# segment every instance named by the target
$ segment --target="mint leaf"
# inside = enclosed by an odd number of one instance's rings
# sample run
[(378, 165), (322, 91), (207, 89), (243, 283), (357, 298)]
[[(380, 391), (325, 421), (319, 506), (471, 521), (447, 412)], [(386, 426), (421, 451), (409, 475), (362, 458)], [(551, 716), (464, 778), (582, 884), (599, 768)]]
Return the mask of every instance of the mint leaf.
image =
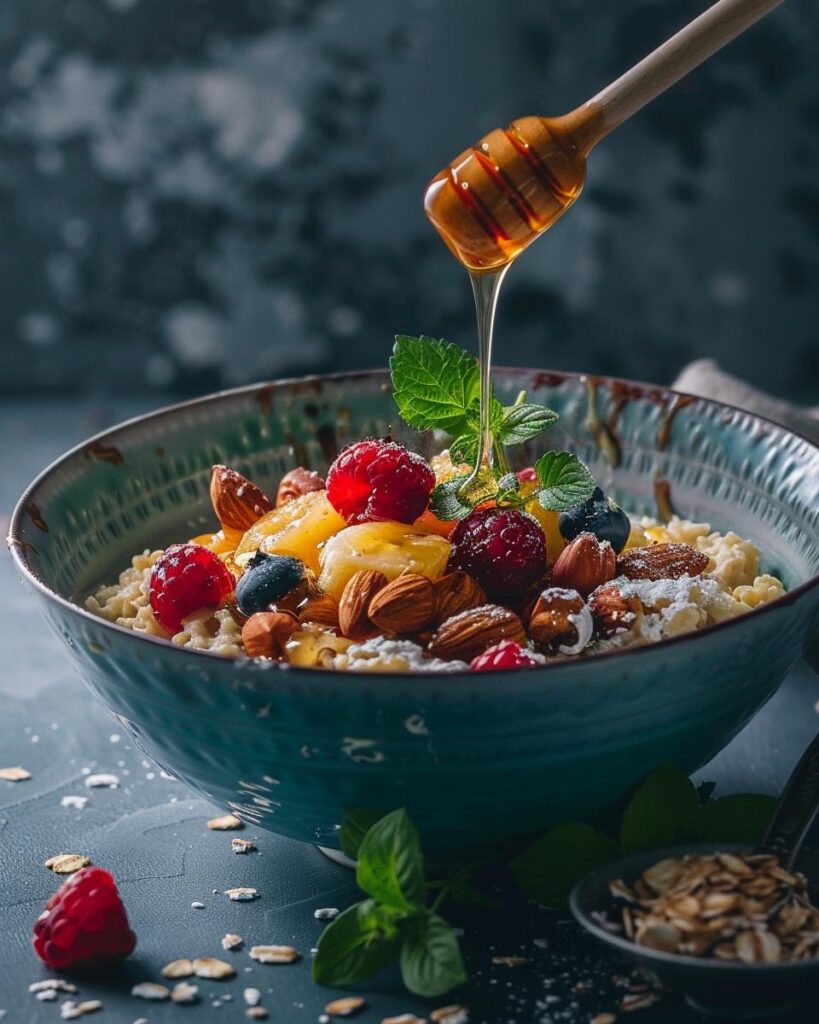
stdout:
[(321, 984), (341, 987), (354, 984), (377, 974), (395, 960), (399, 954), (400, 940), (395, 925), (372, 900), (365, 900), (348, 908), (326, 927), (319, 938), (318, 951), (313, 961), (312, 972), (314, 981)]
[(504, 416), (497, 430), (497, 440), (504, 445), (511, 445), (523, 443), (554, 424), (559, 418), (557, 413), (545, 407), (534, 404), (520, 404), (504, 409)]
[(752, 794), (736, 794), (709, 801), (700, 807), (700, 840), (707, 841), (754, 845), (760, 841), (777, 805), (777, 801), (774, 797)]
[(478, 433), (470, 433), (458, 436), (449, 446), (450, 458), (455, 463), (467, 463), (474, 466), (477, 457), (478, 439)]
[(473, 506), (470, 502), (466, 502), (460, 498), (459, 492), (464, 482), (468, 479), (468, 475), (463, 475), (452, 479), (435, 487), (430, 497), (430, 509), (437, 518), (444, 521), (449, 521), (463, 518), (471, 511)]
[(618, 844), (605, 834), (589, 825), (581, 823), (568, 823), (554, 827), (510, 863), (510, 867), (516, 884), (526, 896), (547, 907), (558, 908), (564, 906), (573, 885), (592, 869), (613, 859), (618, 855)]
[(357, 884), (373, 898), (389, 907), (403, 911), (423, 906), (425, 897), (425, 884), (423, 860), (418, 833), (405, 811), (401, 808), (387, 815), (370, 828), (360, 845), (358, 852)]
[(339, 842), (342, 852), (352, 860), (357, 860), (360, 845), (367, 831), (379, 820), (383, 817), (385, 813), (365, 808), (352, 808), (346, 810), (339, 833)]
[(564, 511), (589, 499), (594, 489), (594, 480), (588, 468), (572, 453), (550, 451), (542, 456), (535, 464), (540, 489), (537, 494), (539, 502), (545, 509), (553, 511)]
[(466, 432), (466, 414), (469, 407), (479, 396), (480, 387), (478, 367), (475, 358), (454, 344), (424, 336), (418, 338), (398, 335), (396, 340), (390, 365), (395, 401), (402, 419), (409, 425), (418, 429), (440, 428), (454, 435)]
[(695, 786), (684, 773), (669, 762), (657, 768), (639, 786), (624, 812), (621, 829), (621, 846), (625, 854), (698, 839), (701, 811)]
[(417, 995), (429, 997), (439, 996), (466, 981), (467, 977), (457, 940), (450, 926), (441, 918), (426, 909), (407, 922), (400, 957), (402, 979), (408, 990)]

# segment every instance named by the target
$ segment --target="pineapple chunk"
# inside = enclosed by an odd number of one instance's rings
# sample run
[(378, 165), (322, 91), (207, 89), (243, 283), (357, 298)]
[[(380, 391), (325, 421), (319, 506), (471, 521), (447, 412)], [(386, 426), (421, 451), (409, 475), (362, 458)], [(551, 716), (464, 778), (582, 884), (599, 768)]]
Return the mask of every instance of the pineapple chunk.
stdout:
[(338, 601), (348, 580), (358, 570), (370, 569), (382, 572), (390, 582), (406, 570), (435, 579), (444, 573), (452, 545), (444, 537), (423, 533), (413, 526), (391, 521), (350, 526), (338, 533), (327, 542), (320, 555), (321, 572), (319, 578), (319, 587)]
[[(559, 530), (559, 521), (560, 513), (545, 509), (535, 497), (524, 506), (525, 510), (539, 522), (545, 534), (547, 549), (547, 567), (552, 566), (562, 551), (566, 543)], [(521, 484), (520, 493), (524, 497), (538, 489), (535, 481), (526, 481)]]
[(265, 514), (245, 534), (235, 553), (234, 560), (239, 569), (243, 570), (247, 563), (258, 550), (271, 554), (289, 555), (300, 559), (308, 568), (318, 573), (320, 546), (330, 537), (346, 527), (346, 522), (330, 505), (325, 490), (305, 494)]

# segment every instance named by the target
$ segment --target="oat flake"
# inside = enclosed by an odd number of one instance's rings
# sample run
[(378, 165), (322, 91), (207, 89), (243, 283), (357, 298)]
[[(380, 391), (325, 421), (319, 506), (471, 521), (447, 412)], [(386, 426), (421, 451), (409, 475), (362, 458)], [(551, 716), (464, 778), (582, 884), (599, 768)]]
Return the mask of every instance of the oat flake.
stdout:
[(91, 860), (87, 856), (78, 854), (59, 854), (48, 859), (43, 865), (57, 874), (71, 874), (91, 864)]
[(250, 887), (244, 887), (240, 886), (225, 890), (224, 893), (231, 901), (250, 901), (256, 899), (259, 895), (258, 891), (254, 888)]
[(346, 1017), (355, 1014), (366, 1006), (366, 1001), (361, 997), (344, 997), (328, 1003), (325, 1007), (325, 1011), (329, 1016)]
[(196, 1002), (198, 998), (198, 986), (182, 981), (175, 985), (171, 993), (171, 1000), (177, 1004), (187, 1005)]
[(5, 768), (0, 769), (0, 779), (12, 782), (26, 781), (32, 777), (30, 772), (20, 766)]
[(191, 976), (194, 972), (193, 964), (191, 960), (187, 958), (180, 958), (169, 963), (162, 969), (161, 973), (163, 977), (171, 979), (185, 978)]
[(244, 822), (234, 814), (226, 814), (226, 815), (212, 819), (207, 822), (207, 828), (211, 830), (234, 830), (244, 828)]
[(228, 933), (222, 938), (221, 943), (224, 950), (228, 951), (237, 949), (242, 945), (243, 941), (242, 937), (236, 934)]
[(257, 1006), (261, 1001), (262, 996), (260, 990), (256, 988), (249, 987), (244, 989), (243, 996), (245, 1003), (249, 1006)]
[(289, 964), (294, 962), (300, 958), (300, 954), (293, 947), (282, 945), (258, 945), (251, 948), (249, 954), (250, 957), (260, 963), (267, 964)]
[(170, 990), (164, 985), (151, 982), (142, 982), (133, 986), (131, 992), (132, 996), (151, 1001), (163, 1001), (169, 998), (170, 994)]
[(117, 788), (121, 782), (119, 778), (116, 774), (99, 773), (86, 776), (84, 785), (88, 788), (100, 788), (104, 787), (113, 788)]
[(213, 980), (222, 980), (234, 976), (236, 972), (234, 967), (226, 962), (212, 957), (195, 958), (192, 962), (193, 970), (197, 977)]

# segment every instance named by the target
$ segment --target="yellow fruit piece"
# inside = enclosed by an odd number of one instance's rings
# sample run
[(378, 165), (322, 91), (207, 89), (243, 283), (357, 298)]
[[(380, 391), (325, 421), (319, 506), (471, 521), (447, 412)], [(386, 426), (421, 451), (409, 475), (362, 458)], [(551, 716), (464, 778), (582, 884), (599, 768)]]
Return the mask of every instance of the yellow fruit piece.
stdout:
[(446, 482), (454, 478), (471, 472), (471, 467), (466, 464), (461, 464), (455, 465), (452, 461), (448, 448), (439, 454), (433, 457), (430, 461), (430, 465), (435, 475), (437, 484)]
[(390, 582), (406, 570), (434, 579), (444, 573), (452, 545), (444, 537), (423, 533), (413, 526), (391, 521), (350, 526), (338, 533), (327, 542), (320, 555), (319, 587), (338, 601), (348, 580), (358, 570), (376, 570), (382, 572)]
[[(545, 534), (547, 549), (547, 567), (552, 566), (564, 548), (566, 543), (559, 530), (559, 519), (560, 513), (545, 509), (536, 498), (525, 505), (525, 510), (539, 522)], [(522, 497), (537, 491), (537, 483), (533, 481), (523, 481), (520, 487)]]
[(197, 544), (207, 548), (220, 556), (232, 553), (241, 541), (243, 535), (240, 531), (220, 530), (218, 532), (209, 534), (203, 534), (193, 538), (190, 543)]
[(639, 548), (647, 546), (652, 542), (646, 531), (639, 523), (632, 522), (629, 536), (623, 550), (630, 550), (635, 548)]
[(305, 494), (265, 514), (245, 533), (233, 559), (241, 570), (258, 550), (271, 554), (289, 555), (299, 559), (316, 573), (319, 567), (319, 548), (326, 540), (346, 527), (346, 522), (333, 508), (327, 499), (326, 492), (322, 490)]
[(294, 633), (286, 644), (285, 651), (287, 661), (292, 665), (303, 667), (324, 667), (323, 663), (329, 651), (333, 657), (346, 651), (352, 641), (343, 637), (337, 636), (333, 631), (325, 629), (320, 626), (309, 624), (304, 628)]

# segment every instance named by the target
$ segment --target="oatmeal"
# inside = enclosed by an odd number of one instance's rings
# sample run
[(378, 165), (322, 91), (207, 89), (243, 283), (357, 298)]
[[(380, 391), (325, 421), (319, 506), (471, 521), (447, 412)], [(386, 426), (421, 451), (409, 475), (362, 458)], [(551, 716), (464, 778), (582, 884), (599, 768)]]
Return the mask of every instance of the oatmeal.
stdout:
[[(364, 489), (347, 486), (351, 474), (361, 469), (345, 450), (330, 470), (330, 488), (315, 472), (289, 472), (273, 506), (258, 486), (224, 466), (215, 467), (211, 493), (219, 529), (181, 545), (137, 554), (115, 584), (100, 587), (85, 606), (104, 619), (189, 649), (344, 671), (401, 673), (504, 669), (542, 664), (659, 642), (743, 615), (783, 595), (783, 582), (760, 569), (761, 552), (750, 540), (675, 516), (667, 523), (629, 516), (598, 488), (586, 502), (562, 514), (544, 509), (535, 498), (530, 470), (520, 472), (520, 509), (480, 507), (455, 523), (437, 518), (427, 504), (432, 488), (452, 480), (463, 470), (445, 451), (428, 462), (394, 442), (367, 441), (350, 447), (372, 459), (384, 459), (402, 479), (402, 493)], [(346, 489), (332, 489), (333, 473), (341, 464)]]

